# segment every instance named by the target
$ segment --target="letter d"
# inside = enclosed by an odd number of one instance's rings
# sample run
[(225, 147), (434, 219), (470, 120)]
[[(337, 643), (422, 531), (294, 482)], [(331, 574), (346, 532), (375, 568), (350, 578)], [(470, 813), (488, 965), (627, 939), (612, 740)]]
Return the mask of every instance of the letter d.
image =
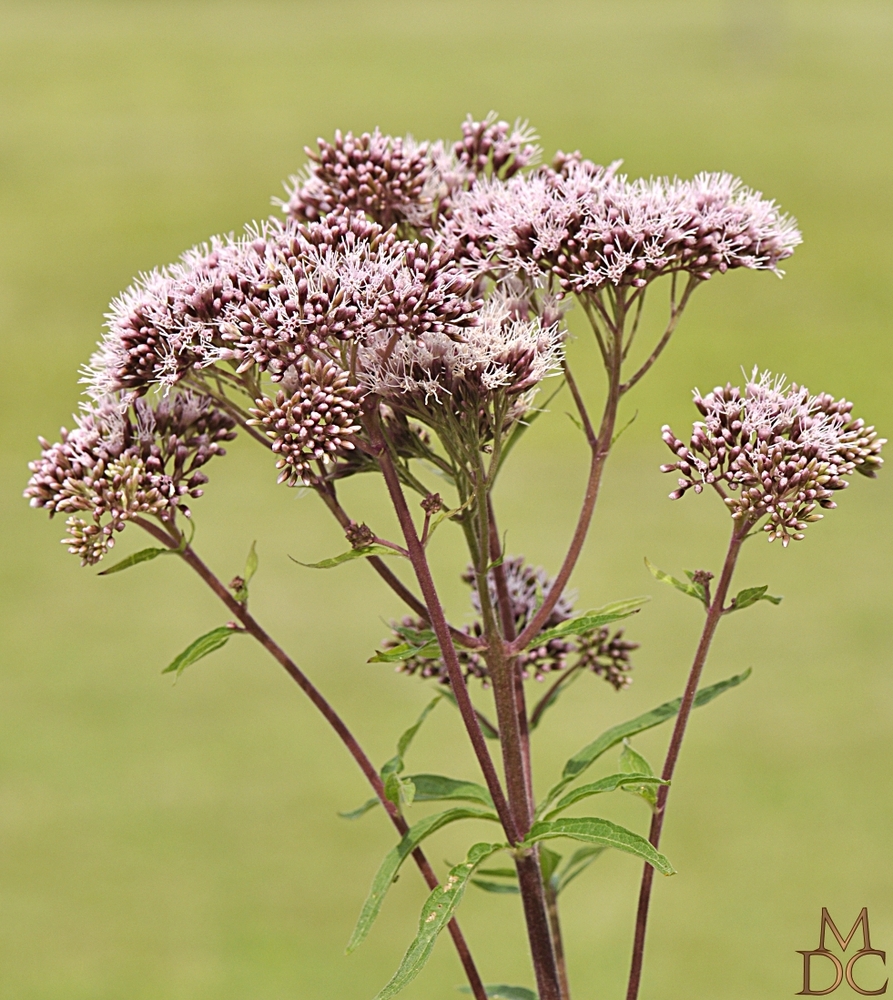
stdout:
[[(832, 993), (841, 985), (844, 975), (844, 970), (842, 964), (838, 958), (827, 950), (820, 949), (812, 951), (798, 951), (803, 957), (804, 964), (803, 975), (803, 989), (796, 995), (820, 996)], [(818, 991), (811, 989), (810, 961), (812, 957), (817, 955), (822, 956), (832, 961), (836, 969), (836, 978), (833, 984), (829, 988)]]

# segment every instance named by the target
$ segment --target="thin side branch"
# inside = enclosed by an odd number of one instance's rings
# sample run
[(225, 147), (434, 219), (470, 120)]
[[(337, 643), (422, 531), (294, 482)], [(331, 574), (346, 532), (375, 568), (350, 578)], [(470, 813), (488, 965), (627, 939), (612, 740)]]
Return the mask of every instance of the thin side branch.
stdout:
[[(297, 684), (332, 727), (360, 768), (401, 837), (408, 832), (409, 826), (393, 802), (387, 797), (383, 783), (377, 771), (347, 726), (321, 693), (297, 665), (248, 612), (246, 603), (236, 601), (234, 597), (188, 544), (180, 551), (182, 540), (143, 518), (137, 517), (133, 521), (167, 547), (176, 550), (183, 560), (196, 572), (241, 624), (243, 628), (275, 658)], [(487, 1000), (487, 994), (459, 925), (454, 918), (449, 925), (450, 933), (476, 1000)], [(411, 852), (430, 890), (439, 886), (439, 880), (420, 847)]]

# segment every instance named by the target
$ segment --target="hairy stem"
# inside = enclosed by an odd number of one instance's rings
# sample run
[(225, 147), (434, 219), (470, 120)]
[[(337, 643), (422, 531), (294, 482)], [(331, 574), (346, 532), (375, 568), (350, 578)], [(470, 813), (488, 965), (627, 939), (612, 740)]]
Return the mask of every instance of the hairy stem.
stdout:
[[(401, 837), (408, 832), (409, 826), (393, 802), (387, 797), (383, 783), (377, 771), (347, 726), (321, 693), (297, 665), (260, 625), (247, 610), (247, 604), (238, 602), (189, 545), (178, 551), (182, 540), (150, 522), (138, 517), (133, 521), (170, 549), (177, 550), (182, 559), (196, 572), (240, 623), (244, 629), (274, 657), (297, 684), (332, 727), (360, 768)], [(455, 918), (450, 921), (449, 930), (470, 985), (475, 1000), (487, 1000), (487, 994), (462, 932)], [(439, 885), (439, 881), (421, 848), (417, 847), (411, 854), (431, 891)]]
[[(707, 616), (689, 675), (679, 712), (677, 716), (661, 776), (667, 783), (672, 779), (703, 668), (719, 621), (723, 614), (725, 602), (741, 546), (753, 524), (748, 521), (735, 523), (722, 571)], [(640, 985), (649, 907), (653, 880), (653, 868), (646, 864), (643, 871), (638, 904), (632, 962), (626, 1000), (637, 1000)], [(656, 807), (652, 819), (649, 838), (652, 845), (658, 849), (665, 816), (669, 785), (661, 785), (658, 790)]]

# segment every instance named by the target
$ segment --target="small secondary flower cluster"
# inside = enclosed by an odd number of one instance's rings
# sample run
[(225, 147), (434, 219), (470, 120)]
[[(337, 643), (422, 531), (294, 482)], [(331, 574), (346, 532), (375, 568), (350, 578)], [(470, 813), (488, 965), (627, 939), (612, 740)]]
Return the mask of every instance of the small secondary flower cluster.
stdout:
[[(517, 657), (518, 670), (523, 678), (535, 677), (539, 681), (550, 672), (567, 670), (572, 666), (590, 670), (601, 676), (618, 690), (631, 684), (630, 654), (639, 645), (623, 639), (623, 629), (612, 634), (606, 626), (575, 638), (552, 638), (529, 648)], [(520, 557), (506, 559), (504, 563), (507, 587), (516, 630), (519, 634), (532, 617), (552, 582), (543, 568), (530, 566)], [(438, 655), (416, 655), (399, 662), (396, 671), (425, 678), (435, 678), (444, 685), (450, 683), (445, 665)], [(474, 650), (457, 648), (458, 657), (467, 678), (475, 677), (487, 683), (489, 672), (483, 656)], [(552, 629), (573, 616), (572, 601), (563, 594), (542, 630)], [(469, 571), (462, 579), (472, 587), (472, 605), (480, 613), (480, 598), (473, 573)], [(416, 632), (428, 627), (420, 619), (405, 617), (397, 628)], [(483, 635), (483, 624), (478, 620), (465, 629), (466, 634), (479, 638)], [(386, 642), (386, 648), (393, 648), (407, 641), (401, 632), (395, 630), (395, 638)], [(492, 603), (498, 600), (492, 574), (488, 579)]]
[[(861, 419), (852, 418), (852, 403), (823, 394), (814, 396), (798, 384), (786, 385), (784, 378), (755, 370), (743, 391), (728, 384), (702, 396), (695, 390), (694, 401), (705, 420), (695, 423), (689, 445), (678, 439), (667, 425), (663, 427), (663, 439), (678, 460), (662, 466), (661, 471), (681, 473), (679, 488), (669, 495), (676, 500), (692, 489), (699, 494), (707, 484), (721, 490), (733, 517), (754, 524), (767, 515), (765, 527), (771, 541), (779, 538), (785, 546), (791, 539), (800, 540), (807, 525), (823, 517), (815, 508), (834, 508), (833, 493), (849, 485), (843, 477), (855, 471), (872, 478), (883, 462), (880, 453), (884, 440)], [(724, 485), (736, 496), (725, 496)]]
[(30, 464), (32, 475), (25, 492), (32, 506), (47, 508), (51, 517), (58, 513), (70, 515), (66, 523), (69, 551), (80, 556), (83, 566), (97, 563), (114, 544), (114, 533), (123, 530), (127, 521), (143, 513), (168, 518), (178, 509), (189, 516), (185, 500), (201, 496), (208, 477), (200, 469), (214, 456), (226, 454), (221, 444), (236, 437), (232, 418), (212, 405), (208, 399), (181, 392), (152, 406), (146, 400), (137, 400), (131, 407), (122, 409), (120, 398), (85, 404), (73, 430), (62, 429), (60, 442), (52, 444), (41, 438), (42, 456)]

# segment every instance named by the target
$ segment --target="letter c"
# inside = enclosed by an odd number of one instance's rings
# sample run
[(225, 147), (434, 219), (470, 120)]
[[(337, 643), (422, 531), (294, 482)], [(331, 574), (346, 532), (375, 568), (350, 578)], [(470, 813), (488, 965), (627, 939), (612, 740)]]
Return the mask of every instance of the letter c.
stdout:
[(885, 963), (885, 952), (878, 950), (868, 948), (864, 948), (852, 956), (846, 966), (845, 972), (846, 980), (852, 989), (861, 995), (866, 996), (873, 996), (885, 994), (887, 990), (889, 979), (886, 980), (882, 987), (876, 990), (866, 990), (859, 987), (854, 981), (853, 972), (854, 967), (857, 960), (866, 955), (876, 955), (880, 957), (884, 965)]

